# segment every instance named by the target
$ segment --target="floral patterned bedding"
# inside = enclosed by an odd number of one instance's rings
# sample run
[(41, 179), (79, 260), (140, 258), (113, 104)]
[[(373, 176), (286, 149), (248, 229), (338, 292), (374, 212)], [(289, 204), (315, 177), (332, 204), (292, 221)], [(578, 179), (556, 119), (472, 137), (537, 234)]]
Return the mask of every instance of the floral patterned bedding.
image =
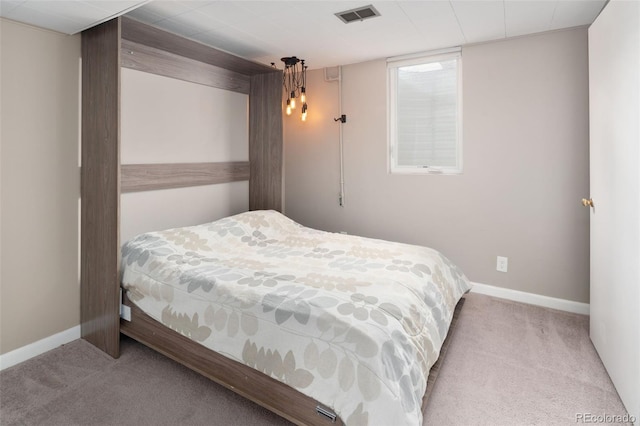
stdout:
[(123, 285), (132, 301), (154, 319), (211, 349), (279, 380), (333, 409), (347, 425), (422, 425), (421, 405), (430, 368), (437, 359), (458, 299), (471, 287), (461, 270), (436, 250), (423, 247), (320, 231), (304, 227), (275, 211), (251, 211), (203, 225), (143, 234), (126, 243), (122, 248)]

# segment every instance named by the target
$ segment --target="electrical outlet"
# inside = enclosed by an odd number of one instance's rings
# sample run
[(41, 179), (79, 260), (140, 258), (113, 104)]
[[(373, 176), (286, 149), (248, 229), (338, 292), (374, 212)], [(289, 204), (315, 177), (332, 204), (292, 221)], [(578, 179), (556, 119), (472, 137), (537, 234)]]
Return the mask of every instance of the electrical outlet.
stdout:
[(131, 321), (131, 307), (121, 304), (120, 307), (120, 317), (125, 320), (127, 321)]
[(508, 270), (508, 258), (506, 257), (501, 256), (497, 256), (497, 259), (496, 270), (502, 272), (507, 272)]

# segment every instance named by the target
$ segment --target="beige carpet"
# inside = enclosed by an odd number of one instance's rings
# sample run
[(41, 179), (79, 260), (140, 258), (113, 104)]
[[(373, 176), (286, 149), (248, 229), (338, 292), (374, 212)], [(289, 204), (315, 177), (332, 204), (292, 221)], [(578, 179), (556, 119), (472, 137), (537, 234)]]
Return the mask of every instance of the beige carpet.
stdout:
[[(622, 415), (626, 412), (588, 337), (588, 317), (530, 306), (471, 293), (462, 311), (457, 328), (430, 398), (424, 425), (576, 425), (577, 414)], [(123, 338), (121, 358), (114, 360), (82, 340), (78, 340), (0, 373), (0, 425), (269, 425), (288, 424), (284, 420), (131, 340)]]
[(625, 415), (626, 411), (589, 338), (589, 317), (479, 295), (471, 294), (461, 313), (458, 325), (429, 402), (424, 424), (433, 425), (576, 425), (579, 414), (608, 415)]

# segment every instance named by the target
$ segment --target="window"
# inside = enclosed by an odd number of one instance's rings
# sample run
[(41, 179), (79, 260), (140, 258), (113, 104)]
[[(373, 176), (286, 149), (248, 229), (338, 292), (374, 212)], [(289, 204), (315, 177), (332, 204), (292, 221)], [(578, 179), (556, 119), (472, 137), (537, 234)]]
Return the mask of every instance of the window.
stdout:
[(387, 66), (389, 94), (389, 127), (390, 169), (391, 173), (448, 173), (453, 174), (462, 172), (461, 114), (461, 57), (459, 49), (435, 55), (388, 60)]

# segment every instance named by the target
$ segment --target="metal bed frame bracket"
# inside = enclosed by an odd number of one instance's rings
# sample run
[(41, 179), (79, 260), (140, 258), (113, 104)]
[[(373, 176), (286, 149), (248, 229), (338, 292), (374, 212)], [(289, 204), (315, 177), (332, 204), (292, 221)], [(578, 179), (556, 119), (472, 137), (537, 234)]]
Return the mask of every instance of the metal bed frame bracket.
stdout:
[(127, 306), (122, 303), (123, 298), (122, 297), (122, 288), (120, 288), (120, 318), (121, 318), (127, 321), (131, 321), (131, 307)]
[(319, 405), (316, 408), (316, 410), (317, 414), (326, 418), (332, 422), (332, 423), (336, 423), (337, 416), (335, 413), (330, 410)]

